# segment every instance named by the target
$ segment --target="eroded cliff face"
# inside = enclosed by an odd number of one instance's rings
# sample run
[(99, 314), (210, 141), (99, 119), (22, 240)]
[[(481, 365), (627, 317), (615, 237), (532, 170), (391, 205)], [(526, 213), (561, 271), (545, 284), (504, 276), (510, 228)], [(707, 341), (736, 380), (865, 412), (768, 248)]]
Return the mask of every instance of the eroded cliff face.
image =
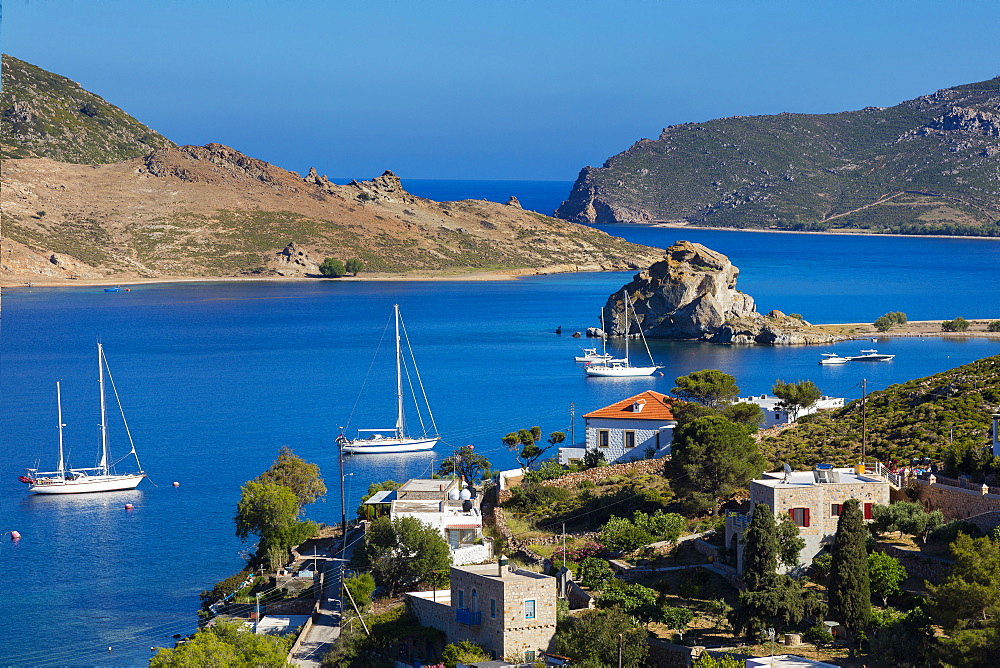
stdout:
[[(603, 310), (605, 328), (610, 336), (636, 335), (640, 332), (649, 338), (698, 339), (720, 343), (795, 344), (827, 343), (843, 338), (818, 330), (802, 320), (774, 311), (765, 316), (757, 312), (753, 298), (735, 288), (739, 271), (726, 256), (697, 243), (679, 241), (666, 250), (665, 258), (635, 276), (631, 282), (610, 296)], [(626, 320), (625, 298), (629, 300), (629, 315)]]

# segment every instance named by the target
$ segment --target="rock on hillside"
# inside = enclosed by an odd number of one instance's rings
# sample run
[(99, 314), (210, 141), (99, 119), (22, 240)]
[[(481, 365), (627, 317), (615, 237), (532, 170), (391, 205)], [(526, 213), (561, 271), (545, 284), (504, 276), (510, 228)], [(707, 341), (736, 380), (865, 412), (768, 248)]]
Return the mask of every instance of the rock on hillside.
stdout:
[(955, 234), (1000, 236), (1000, 77), (991, 80), (945, 89), (888, 108), (870, 107), (857, 111), (828, 114), (791, 114), (728, 118), (666, 127), (657, 140), (642, 139), (625, 151), (608, 159), (601, 168), (584, 167), (568, 200), (555, 212), (559, 218), (586, 223), (664, 223), (743, 228), (769, 228), (799, 230), (865, 230), (911, 234)]
[(41, 158), (5, 161), (1, 205), (4, 211), (5, 251), (0, 273), (30, 281), (48, 277), (125, 277), (311, 276), (326, 257), (363, 260), (366, 273), (439, 273), (498, 272), (517, 274), (630, 269), (648, 265), (659, 255), (656, 250), (617, 239), (601, 231), (497, 203), (483, 201), (437, 202), (409, 195), (391, 171), (371, 180), (339, 186), (312, 170), (305, 178), (220, 144), (161, 148), (139, 158), (106, 165), (78, 165)]
[(2, 91), (0, 95), (0, 158), (46, 157), (65, 162), (97, 164), (106, 164), (144, 155), (154, 149), (174, 145), (170, 141), (133, 118), (120, 109), (68, 79), (4, 54), (2, 58)]
[[(636, 335), (641, 331), (644, 336), (653, 338), (700, 339), (721, 343), (794, 344), (828, 343), (843, 338), (819, 330), (800, 320), (775, 311), (765, 316), (756, 312), (753, 298), (737, 290), (736, 283), (739, 271), (726, 256), (697, 243), (678, 241), (666, 250), (665, 258), (635, 276), (631, 282), (609, 297), (603, 311), (603, 318), (610, 336)], [(635, 317), (625, 318), (624, 298), (629, 299), (629, 312), (635, 311)]]

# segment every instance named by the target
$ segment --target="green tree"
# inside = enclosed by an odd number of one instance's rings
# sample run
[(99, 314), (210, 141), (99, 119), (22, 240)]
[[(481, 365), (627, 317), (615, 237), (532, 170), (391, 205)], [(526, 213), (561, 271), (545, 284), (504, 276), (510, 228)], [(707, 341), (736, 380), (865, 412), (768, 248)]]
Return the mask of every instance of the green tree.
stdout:
[(586, 451), (583, 458), (583, 464), (584, 470), (606, 465), (607, 463), (604, 453), (599, 449), (593, 448)]
[(361, 573), (344, 579), (344, 584), (349, 591), (359, 609), (363, 612), (367, 611), (372, 602), (372, 595), (376, 586), (375, 581), (371, 574), (367, 573)]
[(802, 635), (802, 640), (814, 644), (818, 652), (823, 646), (831, 644), (834, 640), (833, 636), (829, 631), (824, 623), (819, 622), (806, 630)]
[(789, 515), (783, 515), (777, 526), (777, 534), (779, 545), (778, 559), (782, 565), (789, 569), (793, 569), (799, 565), (800, 554), (805, 545), (805, 540), (799, 536), (799, 528)]
[(444, 459), (438, 469), (438, 473), (443, 476), (463, 476), (469, 484), (474, 484), (483, 478), (483, 474), (492, 467), (488, 457), (475, 453), (473, 445), (465, 445), (454, 451), (453, 455)]
[(359, 272), (363, 270), (364, 265), (361, 259), (354, 258), (347, 261), (345, 266), (346, 272), (350, 273), (355, 277)]
[(580, 614), (569, 616), (562, 627), (557, 628), (554, 644), (556, 653), (573, 658), (582, 665), (599, 666), (618, 666), (618, 644), (621, 643), (623, 668), (643, 668), (648, 654), (647, 633), (644, 628), (637, 627), (629, 616), (617, 608), (584, 611)]
[(939, 585), (926, 583), (931, 599), (930, 613), (934, 620), (944, 631), (946, 637), (939, 639), (940, 654), (945, 664), (959, 666), (994, 666), (1000, 644), (1000, 598), (997, 594), (1000, 589), (1000, 546), (988, 537), (973, 538), (960, 532), (950, 547), (954, 564), (948, 577)]
[(347, 272), (342, 260), (327, 257), (322, 263), (319, 268), (322, 275), (328, 277), (339, 277), (345, 275)]
[(921, 607), (917, 606), (904, 614), (890, 608), (884, 611), (873, 611), (871, 638), (868, 643), (871, 655), (876, 658), (879, 666), (910, 666), (933, 665), (930, 659), (930, 650), (935, 641), (932, 620)]
[(780, 544), (777, 533), (777, 528), (773, 512), (767, 504), (757, 504), (753, 510), (750, 524), (744, 532), (743, 567), (743, 581), (748, 590), (755, 591), (763, 587), (777, 569)]
[(721, 416), (705, 416), (676, 429), (673, 441), (671, 459), (667, 464), (666, 472), (671, 479), (672, 486), (688, 498), (688, 506), (694, 510), (710, 510), (715, 514), (721, 501), (729, 497), (737, 490), (743, 488), (763, 471), (764, 462), (747, 427), (735, 423)]
[(682, 399), (697, 402), (715, 409), (719, 409), (728, 404), (739, 395), (739, 390), (734, 377), (719, 370), (713, 369), (706, 369), (675, 378), (676, 386), (670, 392)]
[(830, 581), (828, 592), (831, 612), (852, 635), (850, 650), (852, 657), (868, 624), (871, 613), (870, 587), (866, 546), (867, 532), (859, 502), (855, 499), (849, 499), (843, 505), (833, 545)]
[(987, 332), (1000, 332), (1000, 320), (993, 320), (988, 323), (987, 328)]
[(943, 513), (939, 509), (928, 513), (919, 502), (897, 502), (889, 505), (875, 504), (872, 509), (872, 520), (871, 527), (877, 533), (887, 533), (893, 531), (919, 537), (925, 541), (928, 533), (944, 523)]
[(543, 456), (547, 451), (565, 440), (565, 434), (561, 432), (552, 432), (547, 440), (548, 446), (543, 448), (537, 444), (542, 438), (541, 428), (535, 425), (529, 429), (522, 429), (516, 432), (509, 433), (502, 438), (502, 442), (514, 453), (517, 460), (522, 469), (529, 469), (533, 463)]
[(483, 647), (468, 640), (463, 640), (459, 642), (446, 645), (443, 650), (442, 655), (442, 659), (446, 668), (455, 668), (458, 663), (468, 664), (483, 661), (488, 661), (492, 658), (489, 654)]
[(647, 622), (656, 619), (660, 613), (657, 607), (657, 594), (655, 590), (640, 584), (628, 584), (619, 579), (615, 578), (607, 583), (596, 602), (599, 607), (604, 608), (619, 607), (628, 614), (636, 618)]
[(287, 666), (287, 656), (294, 641), (294, 636), (257, 635), (237, 622), (219, 621), (212, 626), (201, 629), (189, 640), (172, 649), (162, 647), (148, 662), (152, 668), (246, 668), (257, 667), (266, 668)]
[(736, 423), (744, 425), (755, 431), (759, 429), (760, 425), (764, 420), (764, 415), (761, 407), (755, 404), (744, 402), (738, 402), (729, 405), (722, 409), (721, 414), (728, 419)]
[(895, 323), (886, 315), (878, 317), (873, 324), (877, 331), (881, 332), (885, 332), (890, 330)]
[(281, 564), (289, 555), (290, 549), (315, 533), (317, 529), (315, 523), (298, 521), (300, 507), (295, 493), (285, 485), (249, 481), (242, 488), (235, 518), (237, 536), (245, 541), (251, 534), (260, 537), (256, 557), (257, 562), (273, 568)]
[(800, 411), (811, 407), (821, 398), (822, 394), (818, 387), (811, 381), (799, 381), (795, 383), (786, 383), (778, 378), (772, 388), (774, 395), (781, 400), (779, 405), (790, 412), (791, 421), (795, 421)]
[(745, 634), (749, 638), (756, 638), (767, 626), (779, 629), (785, 626), (797, 625), (805, 616), (823, 614), (824, 608), (816, 592), (804, 590), (800, 582), (784, 574), (771, 573), (761, 582), (756, 590), (748, 590), (740, 593), (739, 604), (734, 610), (731, 617), (734, 629)]
[(386, 589), (390, 596), (428, 579), (434, 571), (449, 569), (451, 559), (448, 545), (437, 529), (412, 517), (393, 518), (383, 517), (372, 521), (365, 536), (365, 544), (359, 555), (360, 564), (370, 570), (378, 584)]
[(901, 593), (899, 585), (907, 576), (907, 571), (900, 561), (896, 558), (883, 552), (871, 552), (867, 557), (870, 588), (872, 596), (882, 600), (882, 605), (887, 606), (888, 597)]
[(326, 494), (327, 490), (323, 480), (320, 476), (320, 469), (318, 465), (307, 462), (294, 454), (289, 447), (281, 447), (275, 460), (268, 469), (255, 479), (254, 482), (280, 484), (290, 489), (295, 495), (301, 508), (306, 505), (311, 504)]
[(607, 561), (597, 557), (587, 557), (581, 562), (578, 572), (579, 579), (582, 585), (594, 590), (602, 590), (610, 580), (614, 578), (614, 573)]
[(683, 637), (683, 635), (695, 617), (693, 611), (687, 608), (663, 605), (660, 610), (660, 620), (668, 629), (676, 631)]
[(720, 657), (711, 656), (708, 652), (704, 652), (692, 663), (692, 668), (744, 668), (745, 664), (745, 660), (735, 658), (731, 655), (724, 655)]
[(946, 332), (963, 332), (967, 330), (969, 326), (969, 322), (962, 317), (956, 317), (955, 319), (942, 322), (941, 329)]

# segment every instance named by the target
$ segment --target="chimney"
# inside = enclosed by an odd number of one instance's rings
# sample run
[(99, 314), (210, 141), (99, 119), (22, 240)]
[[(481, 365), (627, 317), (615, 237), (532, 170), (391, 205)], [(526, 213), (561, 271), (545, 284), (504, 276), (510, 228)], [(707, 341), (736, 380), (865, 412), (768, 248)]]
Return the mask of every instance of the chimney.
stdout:
[(499, 555), (498, 560), (498, 577), (503, 578), (507, 569), (508, 559), (503, 555)]
[(992, 451), (994, 456), (1000, 456), (1000, 414), (992, 414), (993, 426), (993, 434)]

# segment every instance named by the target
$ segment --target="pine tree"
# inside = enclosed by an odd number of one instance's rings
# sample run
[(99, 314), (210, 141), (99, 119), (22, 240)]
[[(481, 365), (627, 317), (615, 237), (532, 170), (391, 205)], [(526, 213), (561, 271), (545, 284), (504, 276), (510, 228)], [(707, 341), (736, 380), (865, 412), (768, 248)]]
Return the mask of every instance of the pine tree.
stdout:
[(753, 591), (760, 590), (765, 581), (777, 571), (779, 546), (776, 523), (771, 508), (765, 504), (757, 504), (753, 510), (751, 522), (744, 534), (743, 567), (743, 579), (747, 589)]
[(867, 532), (859, 502), (854, 498), (844, 503), (833, 545), (829, 592), (830, 611), (849, 630), (853, 637), (850, 649), (852, 658), (857, 647), (860, 634), (867, 628), (871, 614), (870, 588), (867, 559), (866, 540)]

